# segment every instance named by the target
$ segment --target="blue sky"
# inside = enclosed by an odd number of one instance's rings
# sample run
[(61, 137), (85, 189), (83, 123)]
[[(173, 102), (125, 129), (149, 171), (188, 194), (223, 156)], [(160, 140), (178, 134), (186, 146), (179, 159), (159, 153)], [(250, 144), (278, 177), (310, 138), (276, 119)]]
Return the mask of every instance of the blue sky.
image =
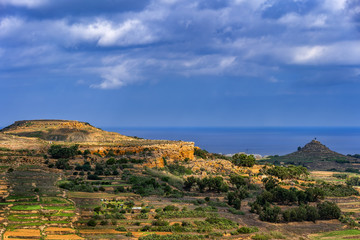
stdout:
[(142, 0), (102, 0), (0, 0), (0, 91), (1, 110), (0, 127), (22, 119), (70, 119), (87, 121), (97, 126), (309, 126), (360, 126), (360, 0)]

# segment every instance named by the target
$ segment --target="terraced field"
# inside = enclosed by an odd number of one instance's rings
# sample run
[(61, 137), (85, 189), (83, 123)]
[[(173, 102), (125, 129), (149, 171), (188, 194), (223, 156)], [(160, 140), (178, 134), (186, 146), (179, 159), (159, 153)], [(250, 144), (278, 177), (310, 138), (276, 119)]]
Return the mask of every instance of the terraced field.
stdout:
[(58, 174), (46, 172), (39, 167), (30, 169), (10, 172), (5, 175), (7, 181), (11, 183), (8, 191), (9, 195), (2, 204), (4, 222), (3, 239), (84, 239), (76, 235), (76, 231), (73, 227), (73, 222), (77, 219), (75, 206), (73, 202), (65, 197), (64, 193), (57, 188), (55, 183), (59, 177)]

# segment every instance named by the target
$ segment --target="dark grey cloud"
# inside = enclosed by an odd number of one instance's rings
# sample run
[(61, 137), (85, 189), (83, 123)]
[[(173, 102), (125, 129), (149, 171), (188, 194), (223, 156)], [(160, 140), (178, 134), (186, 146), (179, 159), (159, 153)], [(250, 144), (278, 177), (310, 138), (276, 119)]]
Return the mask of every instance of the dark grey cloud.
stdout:
[[(336, 79), (345, 79), (351, 71), (355, 72), (360, 62), (359, 56), (360, 50), (356, 29), (360, 11), (355, 7), (358, 1), (332, 0), (311, 0), (278, 1), (272, 0), (186, 1), (166, 0), (132, 1), (40, 0), (1, 0), (0, 5), (5, 14), (0, 17), (0, 53), (2, 69), (11, 69), (48, 68), (47, 72), (72, 74), (71, 72), (83, 73), (88, 86), (106, 89), (117, 88), (147, 80), (160, 79), (165, 75), (189, 77), (198, 76), (215, 76), (250, 77), (263, 80), (272, 84), (284, 84), (287, 80), (281, 74), (288, 71), (287, 66), (309, 66), (330, 68), (334, 66), (347, 66), (346, 70), (337, 69)], [(317, 79), (330, 80), (324, 71), (319, 71)], [(97, 82), (92, 80), (97, 77)]]

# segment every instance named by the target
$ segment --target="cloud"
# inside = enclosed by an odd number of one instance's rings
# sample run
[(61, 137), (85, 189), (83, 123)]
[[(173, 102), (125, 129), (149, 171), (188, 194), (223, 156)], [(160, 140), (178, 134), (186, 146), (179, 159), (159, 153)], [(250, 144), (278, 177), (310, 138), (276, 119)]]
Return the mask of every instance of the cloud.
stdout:
[(49, 1), (47, 0), (0, 0), (0, 5), (11, 5), (15, 6), (31, 8), (35, 8), (43, 5)]
[(23, 20), (20, 19), (16, 17), (6, 17), (0, 20), (0, 37), (5, 37), (5, 36), (13, 34), (24, 24)]
[[(276, 76), (289, 67), (309, 65), (315, 66), (336, 65), (346, 66), (351, 69), (353, 64), (359, 64), (359, 47), (358, 34), (354, 17), (359, 15), (359, 11), (349, 1), (341, 0), (291, 0), (287, 1), (273, 0), (256, 0), (252, 1), (238, 0), (225, 1), (186, 0), (182, 1), (172, 0), (130, 1), (119, 1), (112, 5), (113, 1), (104, 0), (101, 5), (96, 1), (75, 1), (61, 0), (53, 1), (39, 0), (35, 1), (25, 0), (0, 0), (0, 4), (16, 8), (4, 8), (7, 12), (0, 20), (0, 41), (3, 51), (1, 62), (9, 69), (21, 66), (26, 67), (57, 65), (54, 71), (62, 68), (67, 69), (67, 73), (86, 74), (80, 79), (89, 79), (85, 70), (93, 69), (92, 74), (95, 72), (97, 79), (92, 75), (90, 86), (101, 89), (119, 88), (145, 80), (160, 79), (164, 76), (233, 76), (237, 77), (252, 76), (271, 82), (286, 83), (286, 78)], [(12, 52), (17, 54), (8, 55)]]
[(136, 60), (128, 60), (122, 57), (117, 57), (113, 59), (104, 59), (104, 64), (114, 64), (112, 65), (100, 68), (98, 71), (101, 74), (102, 82), (98, 84), (93, 84), (90, 86), (94, 88), (105, 89), (114, 89), (126, 86), (127, 85), (141, 80), (142, 78), (141, 72), (139, 67), (140, 63)]
[(345, 42), (339, 42), (328, 45), (306, 46), (296, 47), (293, 52), (292, 62), (296, 64), (309, 64), (322, 65), (326, 64), (337, 65), (356, 65), (360, 64), (360, 41), (347, 41)]
[(134, 19), (125, 20), (123, 23), (117, 24), (106, 20), (100, 19), (92, 23), (86, 24), (75, 24), (70, 26), (66, 26), (67, 29), (75, 39), (89, 41), (87, 40), (94, 41), (100, 46), (125, 46), (143, 44), (150, 43), (156, 40), (156, 38), (150, 30), (140, 20)]

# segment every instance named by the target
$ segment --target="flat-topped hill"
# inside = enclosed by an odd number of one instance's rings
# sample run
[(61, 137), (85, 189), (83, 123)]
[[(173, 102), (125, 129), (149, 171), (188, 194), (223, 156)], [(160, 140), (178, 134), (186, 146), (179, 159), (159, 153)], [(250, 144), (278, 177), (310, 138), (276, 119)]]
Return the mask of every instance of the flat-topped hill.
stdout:
[(357, 162), (357, 159), (341, 154), (331, 150), (327, 147), (316, 140), (313, 140), (301, 148), (299, 147), (298, 151), (285, 155), (277, 157), (272, 157), (271, 160), (272, 162), (279, 163), (283, 162), (287, 164), (303, 165), (312, 169), (323, 169), (327, 170), (332, 168), (341, 169), (352, 167), (351, 164)]
[(104, 131), (98, 128), (94, 127), (88, 123), (84, 122), (68, 120), (24, 120), (22, 121), (17, 121), (13, 124), (1, 130), (2, 133), (24, 137), (34, 137), (49, 141), (79, 142), (108, 142), (129, 141), (134, 140), (134, 138), (125, 136), (118, 133)]
[(92, 153), (104, 156), (109, 154), (116, 155), (132, 154), (137, 155), (150, 155), (147, 158), (147, 165), (164, 167), (164, 157), (170, 161), (175, 160), (194, 159), (194, 143), (190, 142), (161, 140), (148, 140), (125, 136), (118, 133), (105, 131), (95, 127), (85, 122), (66, 120), (24, 120), (22, 121), (17, 121), (13, 124), (0, 130), (0, 148), (15, 150), (29, 149), (42, 152), (46, 152), (49, 147), (53, 144), (66, 145), (70, 145), (77, 144), (81, 150), (88, 150)]

